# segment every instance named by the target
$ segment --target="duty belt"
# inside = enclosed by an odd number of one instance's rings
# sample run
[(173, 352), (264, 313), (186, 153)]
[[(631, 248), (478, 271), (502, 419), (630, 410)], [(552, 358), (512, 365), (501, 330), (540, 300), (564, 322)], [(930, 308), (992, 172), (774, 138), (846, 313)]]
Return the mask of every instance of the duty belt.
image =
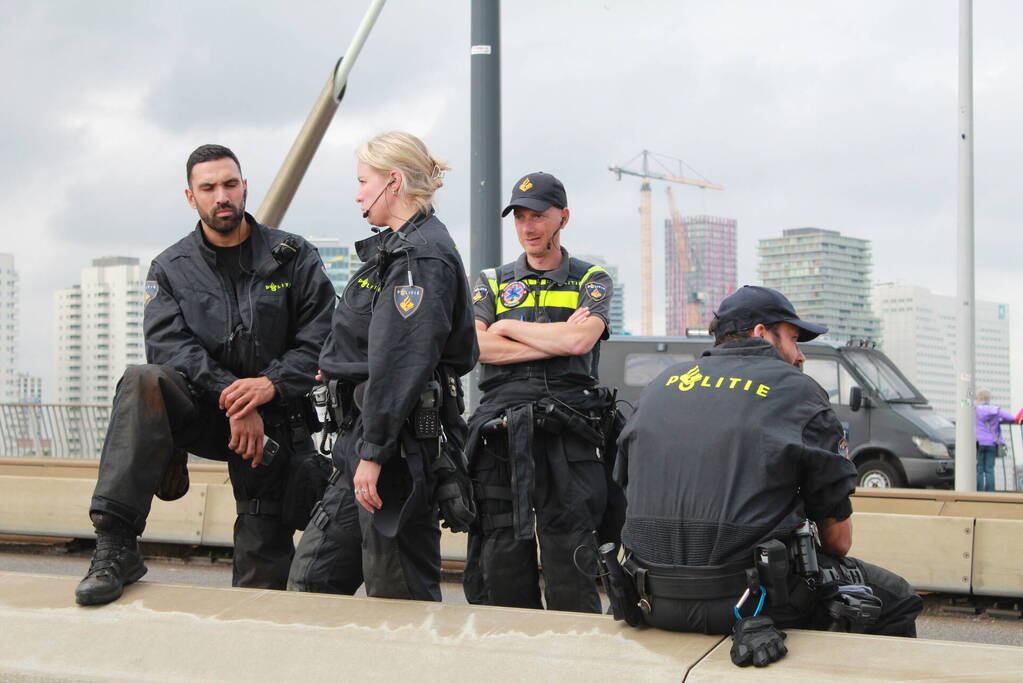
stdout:
[[(578, 413), (566, 410), (550, 399), (542, 399), (535, 403), (525, 403), (507, 408), (502, 415), (488, 421), (481, 427), (481, 433), (485, 436), (494, 434), (502, 430), (507, 430), (508, 455), (511, 472), (511, 498), (512, 505), (511, 524), (516, 540), (529, 540), (533, 538), (535, 517), (532, 504), (535, 491), (535, 465), (532, 453), (532, 444), (534, 437), (534, 427), (554, 435), (565, 431), (573, 433), (596, 447), (603, 446), (603, 437), (600, 431), (586, 423), (586, 419)], [(506, 520), (490, 519), (490, 525), (506, 526)]]
[(754, 564), (746, 559), (723, 565), (707, 566), (686, 566), (682, 565), (649, 569), (630, 555), (622, 565), (634, 579), (640, 598), (650, 604), (653, 598), (665, 598), (683, 600), (709, 600), (734, 597), (746, 590), (749, 585), (748, 571)]

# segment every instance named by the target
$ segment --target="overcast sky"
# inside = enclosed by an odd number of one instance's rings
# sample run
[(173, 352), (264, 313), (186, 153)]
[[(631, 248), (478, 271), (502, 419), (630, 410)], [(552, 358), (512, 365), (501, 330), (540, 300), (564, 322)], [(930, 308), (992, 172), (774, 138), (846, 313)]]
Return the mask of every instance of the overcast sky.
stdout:
[[(530, 170), (552, 171), (565, 182), (573, 215), (562, 241), (571, 250), (602, 255), (617, 264), (627, 288), (627, 327), (639, 325), (638, 178), (616, 180), (606, 166), (629, 161), (643, 148), (680, 158), (726, 192), (674, 186), (683, 214), (709, 213), (738, 219), (740, 283), (756, 283), (756, 242), (790, 227), (815, 226), (873, 240), (875, 280), (901, 280), (955, 295), (958, 1), (733, 1), (506, 2), (502, 11), (503, 187)], [(249, 209), (255, 211), (338, 57), (345, 51), (369, 1), (276, 3), (99, 1), (87, 3), (0, 0), (0, 90), (3, 94), (0, 211), (6, 226), (0, 251), (14, 252), (22, 283), (20, 370), (43, 376), (52, 398), (52, 291), (78, 282), (80, 268), (101, 255), (137, 255), (144, 263), (194, 226), (195, 215), (183, 198), (185, 158), (201, 142), (222, 142), (237, 151), (249, 184)], [(334, 236), (350, 242), (369, 234), (354, 205), (354, 150), (364, 139), (387, 129), (406, 129), (420, 136), (453, 167), (438, 195), (439, 214), (469, 255), (469, 1), (390, 0), (350, 77), (347, 95), (282, 226), (300, 234)], [(974, 7), (977, 297), (1011, 304), (1023, 287), (1018, 209), (1023, 103), (1023, 3), (980, 0)], [(662, 234), (667, 208), (662, 185), (654, 184), (655, 309), (663, 331)], [(1023, 354), (1013, 354), (1014, 396), (1023, 399)], [(505, 223), (505, 257), (517, 253), (512, 225)], [(1023, 340), (1023, 311), (1013, 310), (1013, 338)]]

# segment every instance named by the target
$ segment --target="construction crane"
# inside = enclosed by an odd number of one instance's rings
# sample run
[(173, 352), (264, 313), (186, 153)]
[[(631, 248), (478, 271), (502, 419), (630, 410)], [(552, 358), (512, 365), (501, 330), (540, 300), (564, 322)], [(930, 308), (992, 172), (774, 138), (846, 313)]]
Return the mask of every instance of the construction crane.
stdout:
[[(642, 335), (653, 335), (652, 261), (651, 194), (650, 180), (660, 180), (666, 182), (690, 185), (706, 189), (724, 190), (723, 186), (704, 179), (685, 178), (682, 174), (682, 168), (685, 164), (680, 160), (652, 153), (646, 149), (623, 166), (608, 166), (609, 170), (615, 174), (620, 181), (623, 174), (642, 178), (640, 193), (640, 239), (642, 318), (641, 331)], [(680, 214), (675, 220), (676, 208), (672, 217), (675, 238), (680, 260), (683, 265), (688, 263), (687, 246), (684, 239)], [(679, 170), (677, 174), (671, 173), (669, 168), (659, 160), (663, 158), (678, 163)], [(669, 173), (651, 172), (649, 164), (651, 158)], [(626, 168), (642, 156), (641, 170), (637, 170)], [(691, 314), (687, 309), (687, 325)]]

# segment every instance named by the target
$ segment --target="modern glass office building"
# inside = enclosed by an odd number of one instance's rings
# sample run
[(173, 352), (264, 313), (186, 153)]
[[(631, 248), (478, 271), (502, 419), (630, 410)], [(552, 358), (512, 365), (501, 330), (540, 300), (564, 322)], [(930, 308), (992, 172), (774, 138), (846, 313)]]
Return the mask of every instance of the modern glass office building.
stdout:
[(778, 290), (787, 296), (801, 317), (829, 326), (829, 332), (824, 338), (839, 342), (851, 339), (878, 340), (880, 323), (871, 310), (871, 283), (872, 257), (870, 241), (841, 235), (838, 231), (806, 227), (783, 231), (782, 237), (759, 240), (759, 274), (763, 285)]
[[(932, 404), (936, 411), (950, 419), (955, 419), (957, 394), (955, 360), (957, 349), (956, 332), (958, 324), (956, 297), (937, 295), (924, 287), (898, 282), (877, 283), (873, 289), (873, 306), (881, 318), (881, 347)], [(1009, 304), (977, 300), (975, 308), (976, 323), (975, 340), (976, 387), (992, 391), (992, 402), (1015, 414), (1016, 406), (1011, 402), (1010, 361), (1010, 309)]]
[(737, 220), (731, 218), (698, 215), (682, 217), (682, 225), (687, 247), (687, 267), (683, 269), (671, 219), (665, 220), (665, 277), (666, 335), (684, 335), (687, 330), (707, 330), (719, 303), (736, 289)]
[(326, 272), (334, 287), (336, 293), (340, 295), (351, 276), (362, 264), (355, 252), (346, 245), (342, 245), (341, 240), (327, 237), (309, 237), (308, 239), (318, 250)]

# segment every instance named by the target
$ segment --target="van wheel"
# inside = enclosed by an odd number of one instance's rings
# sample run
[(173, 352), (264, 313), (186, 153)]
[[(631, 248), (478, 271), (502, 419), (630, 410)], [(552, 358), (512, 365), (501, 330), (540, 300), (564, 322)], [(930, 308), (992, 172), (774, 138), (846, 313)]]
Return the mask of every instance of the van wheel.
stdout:
[(857, 467), (858, 475), (858, 486), (868, 488), (884, 488), (903, 487), (905, 483), (904, 478), (895, 466), (882, 459), (872, 459), (862, 463)]

